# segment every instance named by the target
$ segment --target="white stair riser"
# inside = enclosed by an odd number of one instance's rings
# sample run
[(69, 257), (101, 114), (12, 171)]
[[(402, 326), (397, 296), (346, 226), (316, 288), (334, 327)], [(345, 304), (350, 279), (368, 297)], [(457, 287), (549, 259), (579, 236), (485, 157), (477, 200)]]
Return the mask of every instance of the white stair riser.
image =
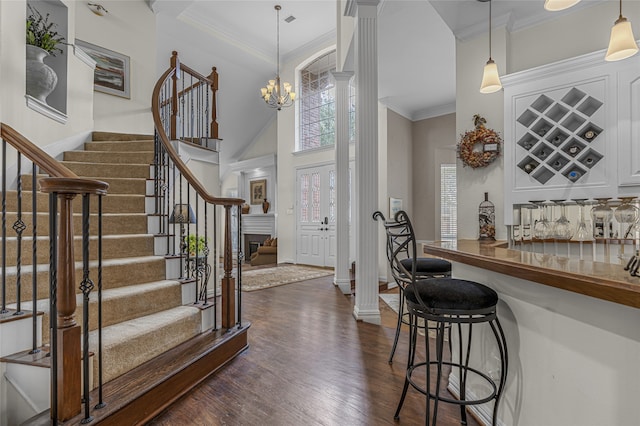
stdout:
[(148, 216), (147, 219), (147, 232), (154, 235), (160, 233), (160, 217), (158, 216)]
[(3, 411), (6, 411), (6, 425), (16, 425), (45, 410), (50, 407), (50, 369), (41, 367), (18, 364), (5, 364), (2, 379), (2, 386), (6, 391), (4, 395), (2, 404), (6, 404)]
[[(0, 324), (0, 357), (6, 356), (32, 348), (32, 317), (30, 313), (25, 313), (21, 319)], [(42, 343), (42, 315), (37, 315), (37, 333), (36, 340), (39, 347)]]

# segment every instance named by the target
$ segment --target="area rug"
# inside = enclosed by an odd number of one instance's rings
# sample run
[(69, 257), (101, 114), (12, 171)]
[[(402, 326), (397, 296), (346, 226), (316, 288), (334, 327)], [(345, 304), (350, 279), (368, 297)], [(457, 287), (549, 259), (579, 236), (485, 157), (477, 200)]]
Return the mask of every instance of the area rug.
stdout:
[(398, 313), (399, 301), (399, 294), (395, 293), (390, 294), (382, 293), (378, 295), (391, 309), (397, 313)]
[(295, 265), (281, 265), (276, 267), (252, 270), (242, 272), (242, 291), (249, 292), (283, 285), (306, 280), (322, 277), (335, 274), (332, 269), (325, 269), (307, 266)]

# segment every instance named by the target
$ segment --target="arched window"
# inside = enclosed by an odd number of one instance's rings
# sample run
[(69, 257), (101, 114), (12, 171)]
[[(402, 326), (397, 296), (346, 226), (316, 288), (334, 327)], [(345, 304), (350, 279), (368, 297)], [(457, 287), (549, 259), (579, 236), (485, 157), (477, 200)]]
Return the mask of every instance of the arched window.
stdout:
[[(300, 71), (298, 96), (299, 102), (298, 117), (299, 121), (298, 150), (299, 151), (331, 146), (335, 143), (335, 89), (331, 72), (336, 70), (336, 51), (334, 50), (315, 59)], [(353, 142), (355, 117), (355, 91), (351, 85), (350, 96), (350, 138)]]

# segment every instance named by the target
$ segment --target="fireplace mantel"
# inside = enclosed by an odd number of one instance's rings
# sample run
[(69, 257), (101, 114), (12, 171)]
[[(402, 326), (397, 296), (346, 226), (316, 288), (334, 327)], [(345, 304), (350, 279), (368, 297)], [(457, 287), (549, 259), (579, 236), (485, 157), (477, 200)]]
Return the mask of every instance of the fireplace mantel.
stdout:
[(258, 234), (269, 235), (276, 238), (275, 225), (275, 216), (272, 212), (266, 214), (250, 214), (242, 215), (242, 234)]

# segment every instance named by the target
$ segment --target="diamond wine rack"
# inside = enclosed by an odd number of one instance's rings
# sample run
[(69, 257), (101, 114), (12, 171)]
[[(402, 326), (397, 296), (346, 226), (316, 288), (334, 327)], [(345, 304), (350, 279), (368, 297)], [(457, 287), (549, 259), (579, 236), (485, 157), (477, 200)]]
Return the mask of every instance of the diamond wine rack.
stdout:
[(527, 152), (516, 166), (544, 186), (554, 175), (561, 175), (572, 183), (578, 182), (597, 164), (603, 159), (604, 155), (597, 151), (592, 144), (604, 130), (593, 121), (592, 116), (602, 107), (603, 102), (573, 86), (558, 99), (554, 99), (546, 94), (542, 94), (535, 99), (517, 119), (518, 123), (526, 129), (525, 133), (516, 143)]

